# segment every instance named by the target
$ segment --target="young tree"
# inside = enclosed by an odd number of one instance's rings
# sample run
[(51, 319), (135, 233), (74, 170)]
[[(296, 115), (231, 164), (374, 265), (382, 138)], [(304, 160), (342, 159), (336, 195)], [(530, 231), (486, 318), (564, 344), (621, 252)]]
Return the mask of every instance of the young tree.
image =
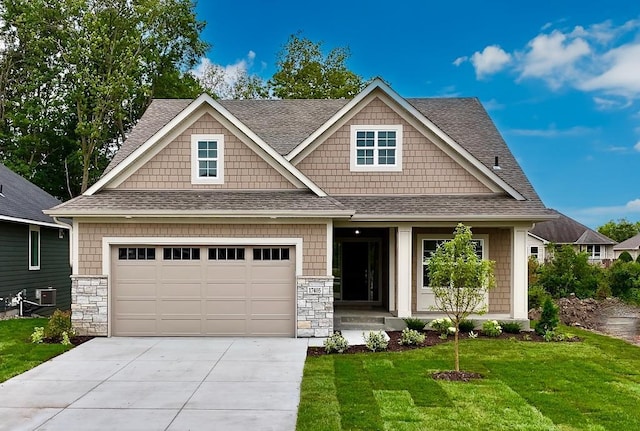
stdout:
[(446, 242), (439, 246), (428, 262), (430, 282), (436, 298), (436, 309), (446, 314), (452, 321), (455, 327), (455, 371), (460, 371), (459, 360), (459, 323), (473, 313), (481, 314), (486, 312), (486, 305), (483, 304), (488, 290), (495, 286), (495, 279), (493, 271), (495, 262), (481, 259), (476, 253), (476, 246), (472, 239), (472, 233), (470, 228), (460, 223), (455, 230), (453, 240)]
[(327, 99), (350, 98), (354, 96), (364, 88), (365, 84), (360, 76), (347, 69), (345, 63), (350, 55), (349, 49), (345, 47), (340, 47), (332, 49), (325, 58), (322, 52), (322, 43), (303, 38), (299, 33), (290, 36), (288, 42), (278, 54), (277, 63), (278, 69), (269, 81), (269, 87), (275, 97), (285, 99)]

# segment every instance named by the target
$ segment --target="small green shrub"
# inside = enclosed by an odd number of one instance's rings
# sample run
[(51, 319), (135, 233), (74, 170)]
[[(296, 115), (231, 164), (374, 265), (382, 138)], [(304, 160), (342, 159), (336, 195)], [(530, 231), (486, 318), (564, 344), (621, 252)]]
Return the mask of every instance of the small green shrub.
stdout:
[(402, 331), (401, 336), (399, 343), (402, 345), (415, 345), (422, 344), (425, 339), (425, 335), (421, 332), (416, 331), (418, 330), (407, 328)]
[(550, 296), (548, 292), (540, 285), (534, 285), (529, 287), (528, 294), (528, 305), (529, 309), (536, 309), (541, 307), (545, 299)]
[(483, 323), (482, 329), (484, 334), (491, 337), (496, 337), (500, 336), (502, 332), (502, 328), (499, 323), (495, 320), (488, 320)]
[(66, 346), (70, 346), (72, 345), (72, 341), (71, 343), (70, 338), (67, 332), (66, 331), (62, 333), (62, 337), (61, 344)]
[(340, 333), (336, 332), (324, 341), (324, 348), (327, 353), (334, 353), (332, 352), (343, 353), (349, 346), (347, 341)]
[(63, 333), (67, 333), (68, 336), (73, 336), (74, 334), (71, 323), (71, 311), (67, 311), (55, 310), (53, 314), (49, 319), (44, 331), (44, 337), (53, 342), (61, 342), (63, 338)]
[(624, 262), (631, 262), (633, 261), (633, 257), (631, 255), (628, 251), (624, 251), (619, 255), (618, 259)]
[(464, 319), (459, 322), (459, 329), (461, 333), (463, 332), (465, 333), (473, 331), (475, 328), (475, 322), (474, 322), (470, 320)]
[(499, 323), (502, 328), (503, 332), (507, 333), (516, 334), (520, 333), (522, 331), (522, 327), (521, 323), (517, 322), (499, 322)]
[(426, 322), (418, 318), (415, 318), (411, 317), (409, 318), (405, 318), (403, 319), (408, 329), (411, 329), (417, 331), (423, 331), (426, 325)]
[(637, 262), (635, 263), (640, 263), (640, 254), (638, 254), (638, 255), (635, 261)]
[(624, 299), (627, 303), (634, 305), (640, 306), (640, 288), (631, 288), (627, 293), (627, 294)]
[(430, 327), (441, 334), (447, 335), (450, 333), (455, 333), (455, 328), (451, 319), (447, 317), (445, 318), (441, 318), (432, 320), (429, 324)]
[(537, 334), (544, 336), (548, 332), (554, 332), (557, 327), (559, 323), (558, 308), (555, 304), (551, 298), (547, 298), (543, 304), (541, 316), (536, 326), (535, 330)]
[(600, 300), (605, 299), (612, 296), (611, 286), (607, 283), (600, 283), (597, 290), (596, 289), (595, 298)]
[(366, 347), (373, 352), (379, 351), (386, 350), (388, 346), (388, 341), (383, 332), (381, 331), (375, 332), (373, 331), (366, 335), (363, 332), (363, 339), (364, 337)]
[(44, 338), (44, 327), (35, 327), (33, 332), (31, 335), (31, 342), (37, 344), (42, 343)]

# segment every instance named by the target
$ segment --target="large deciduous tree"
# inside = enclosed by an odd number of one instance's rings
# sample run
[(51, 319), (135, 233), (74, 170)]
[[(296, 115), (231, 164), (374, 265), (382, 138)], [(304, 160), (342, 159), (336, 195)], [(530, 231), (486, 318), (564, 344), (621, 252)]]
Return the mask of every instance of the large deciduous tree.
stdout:
[(303, 38), (299, 33), (290, 36), (289, 40), (279, 53), (277, 59), (278, 69), (269, 81), (269, 88), (275, 97), (285, 99), (327, 99), (350, 98), (362, 90), (365, 85), (361, 77), (349, 70), (345, 64), (350, 55), (349, 49), (345, 47), (333, 48), (325, 57), (322, 52), (322, 43)]
[(430, 284), (436, 299), (435, 309), (444, 313), (452, 320), (455, 328), (454, 350), (455, 360), (455, 371), (460, 372), (459, 353), (459, 323), (473, 313), (480, 314), (486, 312), (485, 298), (488, 290), (494, 287), (495, 279), (493, 271), (495, 262), (483, 259), (477, 256), (475, 243), (473, 242), (471, 228), (459, 223), (455, 230), (453, 239), (440, 245), (428, 261), (428, 265)]
[(640, 233), (640, 221), (633, 223), (624, 218), (617, 221), (611, 220), (596, 229), (603, 234), (617, 242), (621, 242)]
[[(189, 0), (5, 0), (0, 15), (0, 158), (12, 168), (57, 196), (71, 196), (84, 191), (101, 173), (113, 152), (123, 140), (127, 131), (138, 119), (154, 95), (192, 97), (200, 91), (197, 82), (181, 72), (192, 68), (208, 47), (199, 37), (204, 24), (196, 20), (193, 3)], [(42, 177), (41, 172), (48, 172), (48, 182)]]

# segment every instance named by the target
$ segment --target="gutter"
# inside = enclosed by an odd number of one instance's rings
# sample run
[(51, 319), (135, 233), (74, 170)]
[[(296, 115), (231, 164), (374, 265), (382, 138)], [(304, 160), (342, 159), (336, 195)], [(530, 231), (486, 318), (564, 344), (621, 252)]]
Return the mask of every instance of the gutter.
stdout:
[(73, 238), (74, 232), (72, 226), (59, 220), (60, 219), (56, 216), (52, 216), (52, 217), (56, 224), (60, 226), (69, 230), (69, 263), (73, 274), (73, 245), (74, 243)]

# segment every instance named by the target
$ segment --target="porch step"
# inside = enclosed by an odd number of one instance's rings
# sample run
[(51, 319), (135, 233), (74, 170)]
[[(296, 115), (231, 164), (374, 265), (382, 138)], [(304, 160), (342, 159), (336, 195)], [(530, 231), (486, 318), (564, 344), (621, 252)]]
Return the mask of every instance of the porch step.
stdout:
[(393, 330), (402, 330), (406, 326), (403, 320), (399, 318), (391, 316), (339, 316), (334, 321), (334, 330), (374, 330), (378, 331)]
[(340, 319), (342, 323), (358, 323), (385, 324), (385, 317), (363, 316), (342, 316)]

